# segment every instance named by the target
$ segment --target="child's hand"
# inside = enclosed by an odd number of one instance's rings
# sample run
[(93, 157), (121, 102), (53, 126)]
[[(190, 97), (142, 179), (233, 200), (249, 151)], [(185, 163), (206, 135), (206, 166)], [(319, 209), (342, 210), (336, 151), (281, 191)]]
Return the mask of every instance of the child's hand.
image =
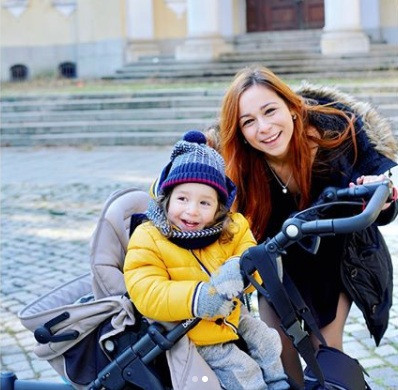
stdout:
[(243, 292), (244, 288), (243, 278), (241, 274), (240, 266), (239, 261), (240, 257), (233, 257), (225, 263), (215, 272), (211, 276), (210, 282), (214, 287), (219, 295), (225, 298), (230, 299), (237, 297)]
[(196, 305), (194, 307), (194, 316), (202, 318), (212, 318), (217, 316), (228, 317), (236, 305), (236, 302), (232, 300), (227, 299), (218, 294), (214, 287), (211, 283), (203, 283), (200, 287), (199, 293), (197, 299)]

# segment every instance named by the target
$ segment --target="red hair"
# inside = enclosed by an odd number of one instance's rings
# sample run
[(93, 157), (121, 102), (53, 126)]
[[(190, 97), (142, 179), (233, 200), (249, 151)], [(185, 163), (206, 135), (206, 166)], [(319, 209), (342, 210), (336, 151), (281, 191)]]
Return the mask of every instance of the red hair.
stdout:
[[(237, 198), (233, 208), (244, 214), (249, 221), (254, 235), (258, 241), (263, 237), (270, 214), (271, 208), (269, 182), (270, 178), (266, 167), (264, 153), (254, 149), (245, 143), (239, 124), (239, 105), (240, 95), (253, 85), (261, 85), (275, 92), (287, 105), (290, 111), (297, 115), (294, 125), (293, 134), (289, 146), (290, 167), (301, 194), (299, 208), (302, 209), (308, 206), (310, 202), (310, 191), (312, 171), (312, 148), (314, 143), (322, 147), (330, 149), (338, 146), (348, 139), (352, 140), (355, 156), (356, 153), (355, 131), (352, 118), (350, 118), (342, 111), (327, 105), (308, 105), (303, 98), (296, 93), (270, 70), (264, 67), (257, 68), (246, 68), (237, 74), (224, 96), (221, 108), (220, 119), (220, 132), (221, 152), (226, 162), (226, 173), (237, 186)], [(319, 130), (319, 137), (309, 132), (308, 115), (311, 112), (337, 115), (346, 119), (348, 125), (343, 132)], [(259, 188), (264, 189), (263, 193), (259, 194)]]

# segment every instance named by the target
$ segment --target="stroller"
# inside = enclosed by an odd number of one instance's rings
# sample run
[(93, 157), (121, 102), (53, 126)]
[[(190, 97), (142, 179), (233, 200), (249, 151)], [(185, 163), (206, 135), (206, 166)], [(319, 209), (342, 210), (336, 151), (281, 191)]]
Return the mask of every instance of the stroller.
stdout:
[[(53, 367), (71, 385), (17, 380), (13, 373), (2, 373), (1, 380), (1, 389), (110, 389), (191, 390), (201, 389), (222, 390), (217, 378), (185, 334), (201, 320), (192, 318), (177, 324), (154, 322), (141, 316), (127, 297), (122, 273), (123, 263), (129, 237), (145, 211), (149, 200), (149, 195), (134, 188), (113, 193), (105, 204), (91, 242), (91, 274), (83, 275), (51, 291), (25, 307), (19, 314), (22, 324), (33, 332), (38, 343), (34, 351), (38, 357), (48, 361)], [(342, 198), (355, 200), (370, 199), (365, 209), (358, 215), (334, 219), (320, 219), (314, 208), (300, 212), (301, 217), (288, 219), (275, 237), (255, 247), (260, 250), (260, 256), (266, 255), (277, 279), (281, 269), (279, 258), (286, 247), (308, 236), (319, 238), (324, 235), (362, 230), (374, 222), (391, 192), (389, 180), (377, 184), (357, 186), (347, 189), (328, 189), (326, 196), (321, 197), (317, 208), (326, 204), (330, 207)], [(266, 281), (264, 271), (255, 258), (257, 254), (250, 252), (241, 257), (241, 270), (250, 279), (259, 292), (272, 302), (275, 298), (250, 276), (256, 269)], [(284, 329), (297, 347), (306, 334), (295, 317), (292, 325)]]
[[(200, 320), (191, 318), (182, 323), (175, 324), (165, 323), (161, 324), (142, 317), (134, 307), (127, 295), (122, 272), (129, 237), (137, 224), (141, 223), (150, 198), (148, 194), (133, 187), (112, 193), (104, 205), (90, 243), (90, 255), (91, 273), (80, 276), (58, 287), (34, 301), (20, 311), (19, 316), (22, 324), (33, 332), (37, 343), (34, 352), (40, 359), (48, 361), (58, 374), (73, 386), (60, 384), (48, 384), (48, 389), (58, 388), (63, 389), (111, 388), (116, 389), (210, 389), (221, 390), (218, 380), (213, 372), (201, 357), (185, 334)], [(15, 380), (15, 376), (2, 374), (2, 388), (33, 388), (33, 382)], [(101, 372), (109, 370), (108, 364), (112, 364), (111, 374)], [(37, 389), (46, 389), (42, 381)], [(13, 387), (5, 382), (15, 383)], [(130, 379), (130, 372), (134, 374)], [(207, 378), (205, 382), (200, 378)]]

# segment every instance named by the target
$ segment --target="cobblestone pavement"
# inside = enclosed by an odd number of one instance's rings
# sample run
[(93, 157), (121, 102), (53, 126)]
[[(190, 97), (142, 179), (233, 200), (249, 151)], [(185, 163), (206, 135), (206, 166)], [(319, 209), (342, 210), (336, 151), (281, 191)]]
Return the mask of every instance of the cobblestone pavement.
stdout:
[[(108, 195), (115, 190), (132, 186), (146, 189), (169, 157), (170, 147), (103, 147), (90, 149), (64, 148), (4, 148), (1, 152), (1, 308), (1, 371), (15, 371), (19, 379), (61, 380), (46, 361), (39, 361), (32, 352), (35, 342), (32, 334), (19, 323), (17, 313), (28, 303), (54, 287), (89, 270), (88, 243), (103, 204)], [(395, 284), (395, 302), (390, 314), (390, 325), (380, 345), (377, 349), (367, 330), (360, 312), (355, 306), (350, 314), (345, 333), (345, 351), (360, 360), (370, 376), (369, 382), (373, 389), (398, 389), (398, 222), (394, 223), (382, 229), (393, 256)], [(395, 172), (396, 181), (398, 182), (398, 172)]]

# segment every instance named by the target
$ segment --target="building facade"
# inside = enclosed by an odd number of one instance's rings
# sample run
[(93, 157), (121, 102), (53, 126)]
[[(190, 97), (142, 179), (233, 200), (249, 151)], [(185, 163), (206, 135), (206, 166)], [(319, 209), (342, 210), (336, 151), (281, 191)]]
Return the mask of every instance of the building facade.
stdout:
[(348, 53), (369, 51), (369, 42), (386, 42), (398, 46), (398, 0), (186, 0), (1, 0), (1, 80), (54, 76), (88, 78), (96, 78), (112, 74), (119, 68), (144, 56), (167, 56), (181, 61), (188, 60), (211, 61), (223, 53), (234, 50), (234, 36), (269, 31), (308, 29), (318, 29), (322, 30), (320, 46), (324, 55), (339, 55)]

